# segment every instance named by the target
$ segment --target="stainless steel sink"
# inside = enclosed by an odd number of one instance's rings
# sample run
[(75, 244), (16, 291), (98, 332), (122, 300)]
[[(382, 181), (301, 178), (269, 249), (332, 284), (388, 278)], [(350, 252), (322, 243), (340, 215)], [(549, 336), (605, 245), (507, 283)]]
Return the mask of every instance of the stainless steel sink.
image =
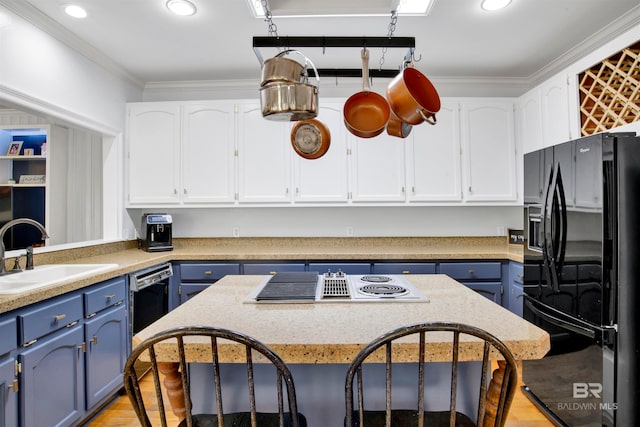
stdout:
[(36, 289), (72, 279), (76, 279), (117, 267), (117, 264), (52, 264), (46, 265), (35, 266), (33, 270), (26, 270), (14, 273), (9, 273), (0, 277), (0, 294), (15, 294)]

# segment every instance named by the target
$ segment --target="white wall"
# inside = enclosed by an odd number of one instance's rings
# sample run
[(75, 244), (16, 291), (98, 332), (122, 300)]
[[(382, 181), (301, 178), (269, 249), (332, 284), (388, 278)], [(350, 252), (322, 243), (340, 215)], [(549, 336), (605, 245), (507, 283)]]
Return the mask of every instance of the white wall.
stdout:
[(173, 218), (173, 237), (233, 237), (233, 227), (238, 227), (240, 237), (348, 237), (352, 235), (358, 237), (421, 236), (487, 236), (506, 235), (507, 228), (522, 229), (523, 219), (523, 208), (518, 206), (502, 207), (473, 206), (455, 207), (434, 206), (430, 207), (369, 207), (357, 206), (335, 207), (287, 207), (192, 209), (158, 209), (153, 211), (140, 209), (128, 209), (130, 216), (139, 232), (142, 213), (158, 212), (171, 214)]
[(104, 239), (117, 239), (123, 237), (128, 217), (123, 207), (124, 192), (123, 173), (124, 153), (125, 103), (142, 100), (142, 84), (124, 73), (114, 72), (117, 67), (104, 68), (6, 8), (0, 5), (0, 103), (40, 117), (47, 123), (56, 123), (63, 126), (84, 128), (102, 135), (104, 139), (103, 169), (108, 187), (103, 193)]

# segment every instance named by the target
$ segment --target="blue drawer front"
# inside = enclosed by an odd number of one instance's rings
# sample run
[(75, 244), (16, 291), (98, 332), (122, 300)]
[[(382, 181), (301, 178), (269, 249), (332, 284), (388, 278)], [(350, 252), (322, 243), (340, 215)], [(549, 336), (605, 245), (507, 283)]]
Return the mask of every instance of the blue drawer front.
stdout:
[(60, 299), (54, 302), (48, 302), (41, 304), (37, 304), (35, 308), (29, 311), (23, 313), (18, 316), (20, 324), (20, 343), (23, 344), (39, 338), (64, 327), (71, 323), (78, 321), (83, 318), (83, 304), (82, 295), (77, 295)]
[(371, 264), (367, 263), (309, 263), (309, 271), (316, 271), (322, 274), (330, 270), (330, 271), (335, 273), (339, 270), (347, 274), (371, 274)]
[(248, 263), (243, 266), (245, 276), (246, 275), (256, 275), (275, 274), (278, 272), (301, 272), (305, 271), (305, 263)]
[(490, 262), (486, 263), (440, 263), (440, 273), (448, 275), (457, 280), (472, 280), (501, 279), (501, 264), (498, 262)]
[(374, 263), (372, 272), (375, 274), (436, 274), (436, 263)]
[(17, 348), (17, 323), (15, 317), (6, 320), (0, 321), (0, 356), (1, 356)]
[(183, 281), (187, 280), (190, 281), (216, 281), (227, 275), (236, 275), (240, 274), (240, 264), (223, 264), (201, 263), (196, 264), (180, 264), (180, 279)]
[(98, 286), (84, 293), (85, 316), (89, 316), (102, 310), (113, 306), (118, 303), (123, 303), (126, 298), (126, 284), (124, 278), (119, 278)]
[(509, 266), (509, 274), (512, 280), (516, 283), (523, 284), (524, 280), (523, 264), (511, 262)]

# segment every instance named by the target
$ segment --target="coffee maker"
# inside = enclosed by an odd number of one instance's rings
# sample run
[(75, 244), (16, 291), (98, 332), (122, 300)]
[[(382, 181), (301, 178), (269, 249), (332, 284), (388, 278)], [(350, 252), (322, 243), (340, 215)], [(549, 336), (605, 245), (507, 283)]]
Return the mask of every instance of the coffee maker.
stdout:
[(165, 214), (152, 214), (148, 213), (142, 215), (141, 234), (140, 244), (143, 249), (149, 252), (164, 251), (170, 251), (173, 249), (172, 242), (172, 219), (171, 215)]

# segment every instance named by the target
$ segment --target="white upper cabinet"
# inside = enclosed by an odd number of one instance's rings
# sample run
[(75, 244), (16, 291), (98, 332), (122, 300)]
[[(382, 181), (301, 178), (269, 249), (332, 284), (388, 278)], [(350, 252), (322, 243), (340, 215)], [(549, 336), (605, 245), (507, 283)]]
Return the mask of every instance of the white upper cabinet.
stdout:
[(128, 179), (129, 187), (128, 204), (174, 204), (180, 201), (180, 104), (168, 102), (166, 103), (136, 103), (128, 105)]
[[(348, 197), (348, 167), (347, 144), (347, 131), (344, 125), (342, 109), (343, 103), (339, 102), (321, 102), (317, 119), (323, 122), (329, 130), (331, 135), (331, 141), (328, 151), (321, 157), (317, 159), (306, 159), (294, 153), (294, 184), (295, 188), (294, 201), (302, 203), (309, 202), (346, 202)], [(289, 148), (293, 149), (289, 143)]]
[(414, 202), (460, 201), (462, 197), (461, 186), (460, 140), (460, 129), (459, 106), (457, 102), (443, 100), (440, 111), (436, 114), (437, 124), (433, 126), (425, 123), (413, 127), (410, 135), (406, 138), (407, 150), (407, 172), (408, 200)]
[(517, 201), (516, 149), (514, 127), (514, 104), (512, 99), (474, 99), (461, 101), (462, 121), (462, 155), (464, 167), (465, 178), (463, 187), (465, 200), (472, 201), (497, 202)]
[(351, 199), (355, 202), (405, 202), (405, 143), (403, 139), (391, 136), (385, 132), (373, 138), (361, 138), (350, 134), (351, 156)]
[(518, 99), (516, 108), (517, 112), (517, 135), (521, 142), (523, 153), (529, 153), (544, 148), (542, 118), (542, 105), (540, 92), (540, 88), (535, 88), (522, 96)]
[(227, 101), (209, 101), (201, 103), (184, 105), (182, 113), (183, 134), (182, 143), (182, 197), (184, 203), (210, 203), (233, 202), (235, 193), (234, 140), (234, 105)]
[(239, 188), (238, 199), (240, 203), (284, 203), (292, 201), (291, 174), (290, 168), (293, 151), (290, 140), (291, 123), (263, 119), (260, 105), (253, 103), (239, 104), (238, 111), (238, 180)]
[(542, 123), (544, 146), (546, 147), (558, 144), (567, 141), (571, 139), (569, 112), (569, 101), (567, 76), (563, 72), (545, 82), (540, 87), (542, 106)]

